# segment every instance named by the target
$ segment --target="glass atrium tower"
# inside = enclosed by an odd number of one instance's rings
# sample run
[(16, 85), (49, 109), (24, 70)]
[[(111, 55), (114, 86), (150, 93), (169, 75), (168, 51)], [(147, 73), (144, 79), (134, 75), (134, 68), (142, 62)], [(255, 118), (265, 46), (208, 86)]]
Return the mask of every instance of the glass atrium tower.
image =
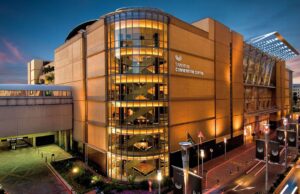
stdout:
[(157, 10), (140, 10), (120, 9), (115, 12), (106, 16), (107, 45), (108, 83), (108, 132), (109, 139), (108, 146), (108, 176), (115, 179), (122, 180), (128, 180), (129, 175), (136, 177), (136, 180), (148, 179), (155, 176), (158, 169), (161, 169), (164, 175), (169, 175), (168, 154), (168, 58), (168, 18)]

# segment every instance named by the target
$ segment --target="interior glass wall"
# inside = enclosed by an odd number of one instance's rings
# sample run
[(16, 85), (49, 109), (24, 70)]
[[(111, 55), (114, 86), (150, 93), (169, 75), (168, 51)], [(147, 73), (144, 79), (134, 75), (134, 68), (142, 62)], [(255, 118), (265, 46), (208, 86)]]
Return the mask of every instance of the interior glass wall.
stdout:
[(248, 84), (260, 86), (275, 86), (275, 68), (274, 68), (276, 61), (276, 59), (249, 45), (245, 44), (244, 51), (244, 59), (243, 63), (244, 67), (244, 80), (245, 84)]
[(167, 54), (168, 40), (168, 18), (156, 12), (138, 11), (127, 11), (107, 16), (106, 21), (107, 26), (108, 50), (107, 56), (108, 62), (108, 115), (109, 125), (108, 129), (109, 139), (108, 166), (108, 176), (115, 179), (128, 181), (129, 176), (135, 177), (135, 180), (142, 180), (151, 178), (155, 178), (157, 169), (161, 169), (164, 175), (168, 175), (168, 109), (168, 58)]
[(71, 95), (71, 91), (61, 91), (49, 90), (45, 91), (41, 90), (1, 90), (0, 88), (0, 97), (9, 97), (13, 96), (18, 97), (28, 97), (26, 96), (35, 97), (70, 97)]

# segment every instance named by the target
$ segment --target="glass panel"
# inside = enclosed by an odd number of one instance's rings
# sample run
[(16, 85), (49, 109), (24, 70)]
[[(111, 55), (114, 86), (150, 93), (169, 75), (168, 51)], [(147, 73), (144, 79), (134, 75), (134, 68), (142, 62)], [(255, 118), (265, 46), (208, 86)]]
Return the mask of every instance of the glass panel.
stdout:
[(153, 14), (148, 12), (131, 12), (126, 14), (127, 19), (124, 20), (125, 15), (121, 15), (122, 20), (107, 24), (110, 36), (111, 48), (108, 53), (108, 69), (109, 76), (108, 81), (109, 119), (109, 125), (108, 130), (109, 136), (108, 173), (110, 177), (122, 180), (127, 180), (128, 175), (132, 175), (136, 176), (136, 180), (142, 180), (153, 178), (157, 169), (161, 169), (165, 175), (168, 175), (168, 102), (168, 80), (167, 41), (168, 39), (167, 24), (163, 23), (163, 16), (160, 22), (156, 21), (161, 17), (157, 14)]

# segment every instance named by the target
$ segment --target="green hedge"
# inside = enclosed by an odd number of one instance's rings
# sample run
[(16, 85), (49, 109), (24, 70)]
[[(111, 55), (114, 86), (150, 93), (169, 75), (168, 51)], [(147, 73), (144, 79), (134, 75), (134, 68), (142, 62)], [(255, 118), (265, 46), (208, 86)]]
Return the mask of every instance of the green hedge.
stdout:
[[(149, 186), (148, 185), (148, 180), (140, 181), (142, 182), (135, 183), (135, 176), (129, 177), (128, 184), (117, 182), (115, 179), (109, 182), (105, 182), (103, 178), (99, 174), (97, 180), (92, 181), (92, 177), (96, 176), (95, 174), (84, 167), (84, 163), (76, 158), (71, 159), (61, 161), (53, 162), (51, 164), (72, 187), (79, 193), (84, 193), (97, 188), (105, 193), (119, 193), (126, 190), (142, 190), (147, 191)], [(164, 177), (161, 185), (162, 193), (167, 193), (173, 189), (173, 183), (171, 177)], [(158, 184), (154, 179), (152, 186), (153, 189), (158, 189)], [(75, 167), (81, 168), (78, 172), (72, 174), (72, 169)]]

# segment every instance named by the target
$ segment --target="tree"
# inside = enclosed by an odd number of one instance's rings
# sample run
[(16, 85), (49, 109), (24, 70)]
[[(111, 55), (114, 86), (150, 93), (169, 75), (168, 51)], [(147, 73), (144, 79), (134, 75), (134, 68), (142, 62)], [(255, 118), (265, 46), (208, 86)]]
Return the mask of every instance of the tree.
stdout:
[(294, 105), (296, 105), (298, 100), (297, 92), (295, 92), (294, 91), (293, 96)]

